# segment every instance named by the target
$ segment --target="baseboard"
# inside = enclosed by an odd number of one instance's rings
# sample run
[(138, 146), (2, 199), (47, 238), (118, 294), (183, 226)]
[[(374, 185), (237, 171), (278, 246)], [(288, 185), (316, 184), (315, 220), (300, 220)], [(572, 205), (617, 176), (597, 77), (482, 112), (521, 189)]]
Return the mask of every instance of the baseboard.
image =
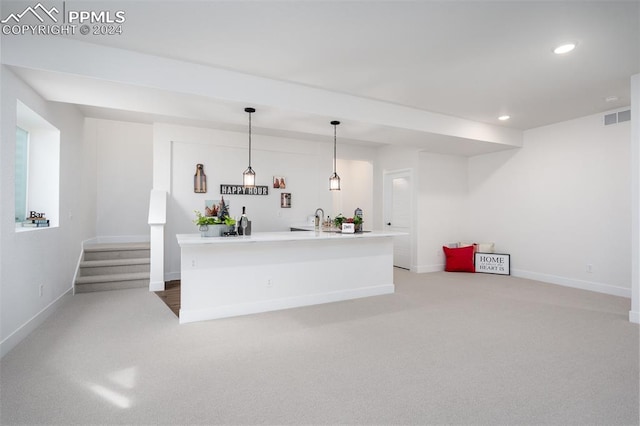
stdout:
[(71, 296), (73, 291), (73, 287), (71, 287), (60, 296), (23, 324), (15, 331), (0, 342), (0, 359), (8, 353), (39, 326), (54, 312), (63, 304), (66, 296)]
[(80, 252), (76, 266), (73, 278), (71, 285), (72, 285), (72, 294), (75, 294), (75, 284), (78, 277), (81, 261), (82, 263), (84, 252), (84, 241), (81, 245)]
[(169, 273), (165, 273), (164, 276), (165, 282), (169, 281), (180, 280), (181, 278), (181, 273), (179, 272), (167, 272)]
[(444, 271), (445, 264), (434, 264), (432, 265), (417, 265), (413, 267), (412, 266), (412, 271), (414, 271), (417, 273), (424, 273), (437, 272)]
[(265, 312), (321, 304), (367, 297), (394, 293), (395, 289), (394, 284), (388, 284), (350, 290), (285, 298), (268, 300), (230, 305), (220, 306), (207, 309), (193, 310), (189, 310), (181, 309), (179, 315), (180, 324), (208, 320)]
[(165, 289), (165, 282), (163, 281), (151, 281), (149, 285), (149, 291), (155, 292), (156, 291), (164, 291)]
[(585, 290), (627, 298), (631, 298), (631, 289), (600, 283), (580, 280), (558, 276), (515, 269), (511, 269), (511, 276), (530, 279), (547, 283)]
[(629, 314), (629, 321), (633, 323), (640, 324), (640, 311), (630, 311)]

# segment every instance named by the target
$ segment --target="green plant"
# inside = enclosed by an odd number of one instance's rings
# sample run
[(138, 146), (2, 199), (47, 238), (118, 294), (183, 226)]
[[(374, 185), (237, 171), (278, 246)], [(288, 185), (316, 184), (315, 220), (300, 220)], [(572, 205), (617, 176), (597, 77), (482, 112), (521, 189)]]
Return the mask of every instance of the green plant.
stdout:
[(203, 216), (200, 211), (196, 210), (193, 211), (196, 215), (196, 219), (193, 220), (194, 223), (199, 226), (210, 225), (221, 224), (222, 222), (218, 217), (214, 216)]
[(353, 224), (358, 225), (362, 224), (363, 220), (360, 216), (355, 216), (352, 218), (347, 218), (339, 214), (334, 218), (333, 222), (335, 227), (337, 228), (341, 228), (343, 223), (355, 223)]

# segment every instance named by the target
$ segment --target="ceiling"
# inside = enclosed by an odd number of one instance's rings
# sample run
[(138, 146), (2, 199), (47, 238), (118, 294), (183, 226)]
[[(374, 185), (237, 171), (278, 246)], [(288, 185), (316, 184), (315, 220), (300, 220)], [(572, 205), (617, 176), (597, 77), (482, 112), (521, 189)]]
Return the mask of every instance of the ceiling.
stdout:
[[(122, 36), (74, 36), (79, 40), (243, 73), (446, 115), (488, 124), (523, 130), (624, 107), (630, 105), (630, 76), (640, 72), (640, 5), (639, 1), (222, 1), (152, 1), (66, 2), (68, 7), (82, 3), (89, 9), (123, 10), (127, 13)], [(107, 111), (95, 105), (86, 105), (83, 110), (89, 116), (127, 116), (128, 108), (124, 105), (116, 111)], [(565, 41), (577, 42), (577, 48), (569, 54), (554, 55), (552, 49)], [(216, 127), (225, 127), (225, 120), (208, 120), (194, 111), (192, 119)], [(154, 120), (153, 116), (137, 110), (129, 116), (132, 121)], [(28, 82), (38, 78), (31, 69), (22, 76)], [(512, 116), (506, 123), (496, 120), (503, 113)], [(359, 140), (382, 143), (374, 137), (364, 136)]]

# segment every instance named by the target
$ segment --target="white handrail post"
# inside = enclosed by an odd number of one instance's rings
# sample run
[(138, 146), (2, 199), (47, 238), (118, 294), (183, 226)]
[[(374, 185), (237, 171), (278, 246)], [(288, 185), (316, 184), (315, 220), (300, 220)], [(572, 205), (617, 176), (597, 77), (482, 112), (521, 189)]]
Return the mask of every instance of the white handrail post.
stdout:
[(150, 225), (150, 278), (149, 291), (161, 291), (165, 290), (164, 272), (164, 229), (166, 222), (166, 205), (167, 195), (166, 191), (160, 190), (151, 190), (150, 196), (148, 224)]

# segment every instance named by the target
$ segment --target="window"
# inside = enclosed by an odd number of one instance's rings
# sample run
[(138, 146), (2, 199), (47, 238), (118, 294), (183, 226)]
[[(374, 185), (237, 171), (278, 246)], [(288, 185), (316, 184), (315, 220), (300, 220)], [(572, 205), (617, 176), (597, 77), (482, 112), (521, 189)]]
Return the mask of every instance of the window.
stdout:
[(19, 101), (17, 101), (17, 119), (15, 161), (15, 211), (16, 231), (22, 231), (45, 228), (41, 222), (39, 227), (35, 227), (29, 218), (33, 212), (43, 215), (48, 221), (48, 227), (57, 227), (59, 223), (60, 137), (60, 131), (35, 112)]
[(16, 137), (15, 166), (15, 222), (22, 222), (26, 219), (27, 213), (27, 190), (28, 168), (28, 143), (29, 133), (25, 130), (17, 126)]

